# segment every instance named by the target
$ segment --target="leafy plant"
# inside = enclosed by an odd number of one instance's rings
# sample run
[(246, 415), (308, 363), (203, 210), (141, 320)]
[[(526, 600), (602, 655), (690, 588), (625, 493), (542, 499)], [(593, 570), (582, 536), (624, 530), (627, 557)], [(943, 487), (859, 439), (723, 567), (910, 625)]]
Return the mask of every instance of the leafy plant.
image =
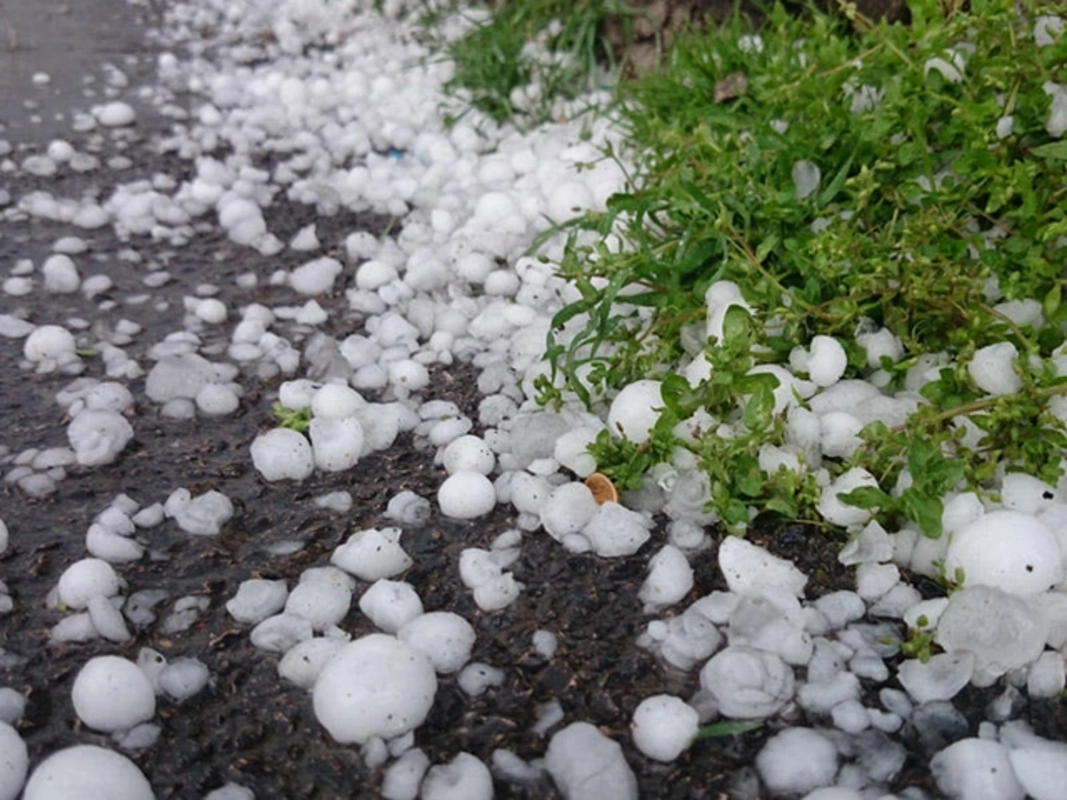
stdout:
[[(1035, 19), (1056, 9), (1027, 1), (1020, 10), (1009, 0), (974, 0), (966, 11), (931, 0), (912, 0), (912, 25), (861, 25), (814, 11), (798, 18), (776, 5), (757, 31), (739, 14), (719, 29), (679, 40), (664, 71), (623, 86), (620, 114), (632, 141), (633, 183), (600, 211), (576, 220), (557, 273), (573, 282), (582, 297), (556, 314), (546, 346), (552, 372), (538, 383), (542, 401), (595, 406), (638, 377), (662, 379), (664, 408), (649, 445), (635, 449), (606, 437), (593, 448), (600, 469), (630, 482), (680, 447), (693, 453), (712, 484), (711, 505), (732, 528), (742, 530), (755, 509), (811, 518), (820, 493), (810, 474), (821, 466), (833, 476), (860, 465), (876, 476), (880, 488), (859, 488), (842, 500), (914, 523), (928, 536), (940, 536), (943, 495), (964, 487), (983, 489), (1004, 469), (1021, 469), (1055, 483), (1067, 448), (1067, 426), (1051, 402), (1067, 393), (1063, 364), (1067, 243), (1067, 148), (1049, 122), (1058, 82), (1067, 83), (1067, 35), (1035, 39)], [(835, 337), (848, 351), (846, 378), (876, 378), (891, 391), (921, 387), (922, 401), (902, 425), (868, 424), (853, 455), (768, 474), (758, 466), (761, 447), (783, 444), (785, 427), (771, 377), (753, 368), (788, 363), (791, 351), (818, 335)], [(724, 279), (737, 283), (751, 312), (731, 308), (719, 339), (706, 342), (711, 377), (694, 387), (677, 373), (703, 332), (707, 287)], [(990, 396), (977, 385), (967, 366), (984, 347), (1005, 342), (1015, 346), (1018, 389)], [(870, 364), (856, 333), (885, 329), (903, 351)], [(696, 437), (679, 437), (674, 428), (698, 410), (718, 422)]]
[(280, 427), (287, 428), (303, 433), (307, 431), (309, 427), (312, 415), (310, 407), (293, 410), (288, 409), (279, 402), (275, 402), (272, 407), (273, 412), (277, 420)]

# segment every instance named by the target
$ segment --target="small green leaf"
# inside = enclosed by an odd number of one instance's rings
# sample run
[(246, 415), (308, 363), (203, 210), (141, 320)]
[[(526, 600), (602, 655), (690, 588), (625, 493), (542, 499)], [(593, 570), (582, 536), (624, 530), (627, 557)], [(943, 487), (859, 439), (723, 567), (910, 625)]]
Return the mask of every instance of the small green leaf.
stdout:
[(731, 305), (724, 314), (723, 327), (722, 345), (729, 347), (745, 341), (751, 332), (751, 317), (749, 312), (743, 307), (739, 305)]
[(1062, 284), (1057, 282), (1046, 295), (1042, 303), (1044, 315), (1048, 318), (1053, 318), (1056, 312), (1060, 307), (1062, 300)]
[(749, 398), (744, 407), (741, 420), (750, 431), (757, 431), (765, 429), (772, 423), (775, 403), (773, 392), (764, 384)]
[(894, 504), (893, 498), (880, 488), (867, 486), (862, 486), (845, 493), (841, 493), (837, 495), (838, 500), (844, 504), (864, 509), (888, 508)]
[(693, 741), (710, 738), (721, 738), (745, 733), (759, 728), (763, 725), (763, 721), (723, 721), (701, 727), (695, 736)]
[(901, 505), (906, 516), (917, 524), (925, 537), (932, 539), (939, 539), (942, 534), (942, 526), (943, 506), (940, 497), (925, 494), (910, 487), (901, 494)]
[(1067, 140), (1061, 140), (1031, 148), (1030, 153), (1042, 158), (1059, 161), (1067, 161)]

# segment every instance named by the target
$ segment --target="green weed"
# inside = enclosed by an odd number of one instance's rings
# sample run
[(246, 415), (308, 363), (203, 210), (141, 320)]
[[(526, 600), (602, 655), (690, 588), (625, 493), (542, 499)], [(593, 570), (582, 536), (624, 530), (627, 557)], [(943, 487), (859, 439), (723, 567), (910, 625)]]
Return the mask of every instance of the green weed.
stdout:
[[(760, 448), (784, 443), (784, 424), (772, 398), (778, 379), (751, 371), (756, 366), (786, 364), (791, 351), (819, 334), (834, 337), (848, 350), (847, 378), (873, 378), (895, 391), (919, 373), (927, 353), (944, 366), (934, 380), (924, 379), (918, 410), (896, 428), (876, 422), (859, 433), (863, 443), (850, 458), (822, 459), (831, 477), (859, 465), (871, 471), (882, 488), (857, 490), (843, 499), (889, 518), (911, 519), (927, 536), (940, 536), (943, 494), (959, 487), (981, 488), (1003, 470), (1022, 469), (1055, 483), (1067, 448), (1067, 427), (1049, 403), (1067, 392), (1061, 353), (1067, 309), (1063, 301), (1067, 255), (1067, 144), (1046, 131), (1052, 99), (1047, 82), (1067, 84), (1067, 34), (1039, 46), (1032, 35), (1042, 5), (1001, 0), (973, 0), (968, 11), (946, 12), (937, 0), (913, 0), (911, 25), (850, 26), (849, 20), (813, 12), (800, 19), (775, 6), (757, 32), (739, 15), (715, 32), (680, 38), (662, 72), (624, 86), (621, 114), (631, 140), (635, 174), (630, 190), (611, 198), (606, 211), (579, 218), (557, 272), (575, 283), (582, 297), (558, 313), (546, 346), (552, 372), (538, 383), (542, 402), (597, 406), (634, 379), (662, 379), (664, 410), (650, 442), (637, 449), (606, 437), (593, 445), (600, 469), (633, 486), (641, 473), (680, 448), (694, 454), (712, 482), (711, 505), (731, 528), (742, 531), (755, 512), (772, 511), (810, 519), (819, 494), (811, 466), (769, 475), (758, 466)], [(752, 311), (732, 307), (720, 339), (705, 342), (711, 376), (695, 387), (674, 372), (701, 347), (707, 287), (720, 280), (736, 281)], [(1019, 389), (995, 397), (980, 391), (965, 368), (978, 349), (1002, 341), (1015, 345)], [(869, 365), (856, 333), (881, 328), (890, 331), (903, 346), (903, 357)], [(695, 438), (678, 437), (674, 426), (699, 411), (717, 423)], [(1037, 299), (1043, 319), (1007, 314), (999, 302)], [(589, 230), (603, 238), (599, 245), (578, 244)], [(624, 241), (622, 249), (604, 244), (609, 234)]]

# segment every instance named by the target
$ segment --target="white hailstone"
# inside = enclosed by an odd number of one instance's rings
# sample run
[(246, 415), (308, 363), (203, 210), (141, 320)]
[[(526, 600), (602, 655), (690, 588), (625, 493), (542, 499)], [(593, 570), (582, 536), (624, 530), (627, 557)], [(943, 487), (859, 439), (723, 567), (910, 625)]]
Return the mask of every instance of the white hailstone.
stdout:
[(44, 287), (46, 291), (59, 294), (69, 294), (77, 291), (80, 285), (80, 276), (77, 268), (72, 259), (64, 254), (55, 254), (46, 259), (41, 268), (44, 279)]
[(757, 719), (772, 716), (793, 699), (795, 686), (793, 670), (776, 654), (743, 645), (730, 645), (711, 658), (700, 671), (700, 686), (712, 696), (723, 716), (739, 719)]
[(285, 428), (276, 428), (256, 437), (250, 448), (253, 465), (266, 481), (293, 480), (301, 481), (311, 475), (314, 469), (314, 461), (312, 447), (308, 439), (296, 431)]
[(409, 583), (384, 579), (379, 579), (360, 596), (359, 605), (360, 611), (380, 629), (394, 635), (403, 625), (423, 614), (423, 605), (416, 591)]
[(87, 609), (92, 626), (100, 636), (114, 642), (121, 643), (129, 641), (132, 637), (126, 625), (123, 617), (119, 609), (110, 599), (100, 595), (94, 595), (87, 601)]
[(467, 620), (455, 613), (438, 611), (423, 614), (404, 624), (397, 632), (397, 637), (426, 655), (430, 660), (438, 674), (451, 674), (457, 672), (469, 661), (476, 636), (474, 629)]
[(483, 516), (492, 511), (496, 504), (496, 493), (492, 483), (483, 473), (470, 470), (461, 470), (448, 477), (439, 488), (436, 499), (443, 515), (456, 519), (472, 519)]
[(374, 291), (399, 279), (399, 274), (395, 266), (382, 261), (372, 259), (361, 265), (356, 272), (356, 285), (359, 289), (367, 291)]
[(892, 363), (896, 363), (903, 357), (904, 349), (901, 340), (885, 327), (872, 332), (862, 332), (856, 334), (856, 342), (866, 351), (868, 367), (875, 369), (882, 367), (882, 357), (888, 357)]
[(423, 781), (419, 797), (423, 800), (490, 800), (494, 797), (492, 776), (489, 770), (481, 760), (469, 753), (459, 752), (452, 761), (444, 765), (437, 765), (430, 768)]
[(252, 790), (235, 783), (229, 782), (220, 787), (209, 792), (204, 796), (203, 800), (255, 800), (255, 795)]
[(312, 638), (314, 634), (311, 622), (302, 617), (290, 614), (280, 613), (263, 620), (250, 633), (250, 640), (254, 647), (270, 652), (285, 653), (299, 643)]
[(403, 753), (385, 772), (381, 787), (381, 797), (385, 800), (415, 800), (418, 796), (420, 784), (426, 771), (430, 765), (429, 757), (419, 748), (411, 748)]
[(986, 586), (965, 587), (953, 594), (937, 622), (935, 641), (947, 652), (970, 651), (976, 658), (974, 681), (976, 685), (989, 685), (1000, 675), (1033, 662), (1042, 654), (1049, 631), (1049, 622), (1043, 615), (1035, 614), (1029, 599)]
[[(310, 406), (313, 416), (318, 418), (339, 419), (353, 417), (368, 405), (366, 400), (355, 390), (343, 384), (335, 384), (331, 383), (323, 386), (315, 391), (311, 396), (310, 401), (296, 405), (285, 405), (290, 408), (300, 408)], [(289, 398), (292, 403), (294, 398)]]
[(81, 610), (87, 607), (89, 599), (95, 595), (110, 597), (118, 594), (121, 587), (120, 579), (111, 565), (107, 562), (97, 558), (87, 558), (75, 562), (62, 573), (57, 584), (57, 594), (59, 602), (69, 609)]
[(551, 219), (557, 222), (562, 222), (586, 211), (594, 204), (592, 195), (588, 187), (583, 183), (575, 181), (567, 181), (557, 185), (552, 189), (548, 203), (548, 214)]
[(388, 503), (385, 514), (387, 518), (405, 525), (417, 526), (427, 523), (432, 513), (432, 507), (430, 501), (409, 490), (403, 490), (391, 498)]
[(510, 474), (507, 484), (510, 503), (521, 513), (539, 514), (550, 496), (553, 488), (546, 478), (540, 476), (536, 476), (524, 471), (517, 471)]
[(844, 348), (838, 340), (830, 336), (818, 335), (812, 339), (807, 366), (807, 371), (812, 382), (818, 387), (829, 387), (841, 379), (847, 367), (847, 355)]
[(596, 460), (588, 451), (589, 446), (596, 438), (598, 430), (591, 427), (580, 427), (569, 431), (558, 438), (554, 446), (553, 456), (560, 465), (572, 471), (580, 478), (585, 478), (596, 471)]
[(793, 165), (791, 171), (791, 177), (794, 183), (796, 200), (800, 201), (806, 199), (816, 191), (821, 181), (821, 172), (819, 166), (808, 160), (798, 160)]
[(540, 511), (541, 522), (546, 532), (559, 542), (567, 536), (580, 533), (597, 512), (598, 505), (591, 491), (584, 483), (570, 482), (555, 488), (541, 506)]
[(208, 683), (210, 679), (210, 672), (205, 664), (197, 659), (185, 657), (176, 659), (164, 667), (159, 676), (159, 684), (164, 693), (171, 699), (180, 703), (198, 694)]
[(224, 494), (213, 490), (193, 498), (188, 489), (180, 488), (172, 492), (164, 505), (165, 516), (173, 518), (181, 530), (194, 535), (211, 536), (218, 535), (222, 526), (234, 516), (234, 508), (232, 503)]
[(297, 251), (306, 252), (319, 249), (320, 243), (316, 233), (316, 224), (312, 223), (300, 229), (290, 242), (290, 248)]
[(390, 635), (371, 634), (346, 644), (323, 669), (313, 688), (313, 706), (316, 717), (338, 743), (364, 743), (373, 736), (389, 739), (411, 732), (424, 721), (432, 706), (437, 687), (437, 679), (431, 662), (425, 655)]
[(225, 385), (212, 383), (202, 387), (195, 397), (197, 408), (203, 413), (209, 416), (221, 416), (233, 413), (239, 407), (239, 398), (232, 389)]
[(72, 689), (72, 699), (75, 712), (85, 724), (96, 730), (108, 733), (130, 730), (135, 726), (152, 718), (155, 713), (155, 692), (147, 677), (135, 663), (127, 659), (115, 656), (98, 656), (89, 660), (78, 673)]
[(341, 418), (318, 417), (311, 420), (309, 430), (315, 466), (324, 471), (335, 472), (346, 470), (355, 465), (359, 459), (364, 447), (364, 433), (360, 423), (355, 417)]
[(945, 559), (945, 573), (951, 576), (961, 569), (968, 587), (981, 585), (994, 587), (1013, 594), (1032, 595), (1051, 590), (1062, 582), (1064, 576), (1063, 557), (1057, 535), (1038, 519), (1030, 515), (1010, 510), (997, 510), (988, 513), (953, 534)]
[(758, 597), (767, 589), (780, 589), (798, 597), (802, 596), (808, 579), (792, 562), (775, 556), (765, 549), (739, 537), (729, 535), (720, 544), (718, 555), (719, 568), (725, 578), (730, 591), (740, 595)]
[(35, 328), (24, 341), (23, 352), (24, 356), (28, 361), (36, 363), (44, 361), (66, 362), (75, 358), (76, 343), (73, 334), (64, 327), (55, 325), (43, 325)]
[(637, 800), (639, 796), (636, 777), (627, 762), (619, 744), (606, 736), (595, 726), (586, 722), (574, 722), (553, 734), (545, 755), (545, 767), (565, 800), (579, 800), (585, 798), (611, 798), (615, 800)]
[(607, 502), (599, 506), (593, 517), (583, 529), (581, 534), (589, 543), (596, 554), (603, 557), (615, 557), (632, 555), (637, 552), (650, 537), (651, 521), (641, 514), (630, 510), (615, 502)]
[(120, 101), (114, 101), (103, 105), (93, 107), (92, 113), (99, 123), (107, 127), (123, 127), (133, 124), (136, 118), (135, 110), (128, 104)]
[(0, 800), (16, 800), (25, 782), (29, 764), (27, 747), (15, 729), (7, 722), (0, 721), (0, 770)]
[(636, 707), (631, 724), (631, 731), (635, 746), (647, 756), (661, 762), (673, 762), (693, 741), (699, 726), (699, 715), (696, 709), (677, 697), (663, 694), (647, 698)]
[(751, 307), (744, 299), (738, 285), (731, 281), (717, 281), (709, 286), (705, 294), (705, 303), (707, 310), (707, 321), (706, 332), (709, 339), (721, 340), (723, 333), (723, 325), (727, 311), (733, 306), (737, 306), (751, 312)]
[[(283, 382), (279, 388), (278, 402), (287, 410), (300, 410), (311, 406), (313, 398), (320, 389), (319, 384), (307, 379), (298, 379)], [(334, 414), (324, 413), (326, 409), (321, 409), (318, 416), (351, 416), (355, 409), (359, 407), (359, 403), (352, 405), (352, 410)], [(341, 389), (348, 389), (342, 385)], [(335, 383), (330, 386), (337, 386)]]
[(91, 797), (112, 800), (155, 800), (155, 796), (146, 778), (134, 762), (117, 752), (93, 745), (77, 745), (54, 753), (37, 766), (26, 785), (22, 800), (84, 800)]
[(442, 455), (442, 462), (446, 470), (450, 475), (462, 470), (471, 470), (488, 476), (495, 466), (495, 457), (492, 451), (482, 438), (469, 434), (460, 436), (451, 441), (445, 448)]
[(608, 426), (613, 436), (622, 436), (637, 444), (642, 444), (648, 441), (652, 429), (658, 420), (664, 405), (661, 392), (661, 382), (653, 380), (640, 380), (625, 386), (612, 402), (608, 416)]
[(73, 418), (67, 428), (67, 437), (79, 464), (85, 466), (96, 466), (109, 464), (115, 461), (119, 454), (133, 437), (133, 428), (124, 416), (114, 411), (86, 409)]
[(389, 381), (396, 389), (401, 389), (411, 392), (416, 392), (421, 390), (429, 384), (429, 373), (425, 366), (411, 359), (402, 359), (389, 365), (388, 369)]
[(1022, 388), (1022, 380), (1015, 370), (1015, 361), (1019, 353), (1011, 342), (1001, 342), (978, 349), (967, 366), (968, 373), (978, 388), (990, 395), (1005, 395), (1017, 392)]
[(848, 493), (860, 487), (878, 488), (878, 482), (867, 470), (856, 467), (843, 473), (822, 489), (820, 499), (816, 507), (817, 511), (830, 523), (844, 527), (862, 525), (868, 522), (873, 514), (873, 510), (846, 505), (839, 499), (838, 495)]
[(1046, 130), (1049, 135), (1055, 138), (1060, 138), (1067, 130), (1067, 90), (1063, 86), (1047, 80), (1042, 86), (1043, 91), (1051, 97), (1051, 103), (1049, 111), (1049, 117), (1046, 123)]
[(344, 640), (326, 637), (316, 637), (300, 642), (287, 651), (278, 664), (278, 675), (303, 689), (311, 690), (326, 664), (337, 654), (346, 643)]
[(294, 290), (301, 294), (309, 296), (319, 295), (330, 291), (337, 277), (343, 270), (341, 263), (335, 259), (328, 257), (322, 257), (306, 263), (294, 269), (290, 275), (290, 284)]
[(9, 531), (8, 527), (4, 521), (0, 518), (0, 555), (2, 555), (6, 550), (9, 544)]
[(649, 561), (649, 573), (639, 592), (639, 598), (644, 604), (644, 613), (651, 613), (677, 603), (685, 597), (694, 585), (694, 572), (685, 554), (675, 546), (667, 544)]
[(351, 535), (346, 542), (335, 549), (331, 557), (331, 563), (362, 580), (372, 582), (397, 575), (410, 567), (414, 563), (400, 545), (401, 530), (397, 528), (385, 528), (380, 530), (374, 529), (363, 530)]
[(282, 610), (285, 606), (288, 594), (285, 580), (248, 579), (241, 583), (235, 596), (226, 602), (226, 609), (236, 621), (247, 624), (256, 624)]
[(1058, 493), (1056, 488), (1030, 475), (1020, 472), (1006, 474), (1001, 482), (1000, 494), (1002, 504), (1006, 508), (1026, 514), (1035, 514), (1058, 507)]
[(489, 612), (501, 610), (515, 601), (525, 585), (517, 581), (512, 572), (507, 572), (474, 587), (473, 596), (476, 604), (483, 611)]
[(814, 729), (801, 727), (785, 729), (769, 739), (756, 758), (756, 768), (764, 784), (774, 796), (804, 794), (818, 788), (830, 786), (834, 781), (838, 767), (838, 752), (832, 741)]
[(918, 705), (930, 702), (951, 700), (969, 683), (974, 673), (975, 661), (974, 655), (966, 651), (952, 653), (943, 653), (930, 657), (925, 663), (917, 659), (906, 659), (898, 668), (898, 681)]
[(198, 302), (193, 313), (199, 319), (209, 324), (220, 324), (226, 321), (228, 314), (227, 306), (220, 300), (216, 298), (205, 298)]
[(355, 584), (353, 578), (343, 571), (335, 567), (324, 567), (305, 570), (299, 583), (288, 596), (285, 607), (285, 613), (303, 617), (311, 623), (314, 630), (321, 631), (339, 624), (348, 613)]
[(456, 260), (454, 269), (459, 277), (473, 284), (483, 284), (496, 265), (485, 253), (467, 253)]
[(998, 800), (1022, 800), (1027, 794), (1016, 778), (1010, 762), (1008, 749), (1001, 743), (987, 739), (967, 738), (951, 744), (932, 758), (930, 764), (930, 771), (941, 791), (955, 800), (968, 800), (972, 798), (994, 798)]

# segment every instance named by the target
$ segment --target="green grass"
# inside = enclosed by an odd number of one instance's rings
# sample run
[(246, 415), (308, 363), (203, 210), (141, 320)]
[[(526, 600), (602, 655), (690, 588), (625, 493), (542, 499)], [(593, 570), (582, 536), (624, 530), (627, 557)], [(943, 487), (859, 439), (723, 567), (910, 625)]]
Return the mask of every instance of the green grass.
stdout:
[[(530, 122), (539, 122), (549, 118), (553, 104), (559, 98), (573, 98), (597, 86), (612, 82), (614, 67), (611, 48), (603, 38), (605, 20), (612, 16), (625, 22), (633, 13), (623, 0), (523, 0), (500, 3), (489, 19), (476, 23), (464, 37), (445, 46), (446, 53), (455, 63), (455, 73), (445, 88), (495, 120), (515, 120), (521, 117)], [(532, 86), (536, 88), (516, 104), (516, 91)]]
[[(1067, 449), (1067, 429), (1048, 404), (1067, 390), (1052, 357), (1064, 342), (1067, 247), (1067, 145), (1046, 132), (1051, 100), (1045, 82), (1067, 83), (1067, 35), (1039, 48), (1031, 35), (1039, 6), (1027, 2), (1022, 17), (1008, 0), (974, 0), (968, 13), (945, 11), (936, 1), (914, 0), (911, 25), (866, 26), (816, 12), (798, 18), (775, 6), (757, 33), (739, 15), (718, 31), (680, 38), (663, 72), (623, 86), (621, 112), (637, 169), (631, 190), (612, 198), (606, 212), (583, 216), (571, 227), (605, 237), (591, 248), (573, 239), (557, 270), (579, 287), (583, 298), (558, 313), (546, 350), (554, 372), (540, 382), (541, 401), (602, 407), (617, 389), (639, 378), (661, 378), (665, 406), (651, 442), (641, 447), (604, 435), (593, 448), (601, 469), (632, 486), (656, 463), (686, 449), (710, 478), (710, 504), (730, 527), (742, 531), (754, 512), (772, 511), (795, 519), (812, 518), (819, 490), (813, 471), (764, 473), (757, 462), (761, 446), (783, 443), (784, 423), (772, 406), (773, 377), (748, 374), (756, 364), (786, 363), (791, 349), (820, 334), (837, 337), (850, 354), (847, 377), (870, 378), (873, 371), (853, 337), (860, 327), (884, 326), (904, 343), (904, 358), (878, 365), (890, 390), (902, 388), (908, 370), (927, 354), (942, 354), (940, 378), (923, 386), (924, 405), (904, 425), (892, 429), (877, 423), (861, 432), (865, 443), (851, 458), (824, 461), (832, 476), (858, 465), (872, 471), (882, 488), (853, 492), (851, 502), (917, 523), (930, 536), (940, 535), (941, 497), (954, 487), (988, 488), (999, 470), (1023, 469), (1055, 484)], [(723, 338), (704, 347), (713, 376), (695, 389), (675, 373), (703, 334), (705, 289), (717, 280), (736, 280), (754, 312), (731, 311)], [(1020, 391), (991, 398), (976, 388), (965, 367), (977, 349), (1002, 340), (1015, 344)], [(1016, 324), (995, 308), (986, 291), (994, 281), (1005, 299), (1037, 299), (1048, 324)], [(673, 426), (699, 410), (733, 427), (730, 437), (708, 432), (693, 442), (677, 438)], [(799, 162), (816, 165), (822, 178), (810, 195), (799, 197), (793, 174)], [(1010, 114), (1014, 129), (1000, 137), (997, 123)], [(912, 487), (890, 495), (904, 472)], [(610, 233), (623, 239), (622, 250), (605, 245)], [(868, 105), (852, 100), (864, 91), (878, 100)], [(968, 426), (979, 429), (980, 441), (964, 440)], [(946, 78), (950, 65), (963, 74), (957, 83)]]

